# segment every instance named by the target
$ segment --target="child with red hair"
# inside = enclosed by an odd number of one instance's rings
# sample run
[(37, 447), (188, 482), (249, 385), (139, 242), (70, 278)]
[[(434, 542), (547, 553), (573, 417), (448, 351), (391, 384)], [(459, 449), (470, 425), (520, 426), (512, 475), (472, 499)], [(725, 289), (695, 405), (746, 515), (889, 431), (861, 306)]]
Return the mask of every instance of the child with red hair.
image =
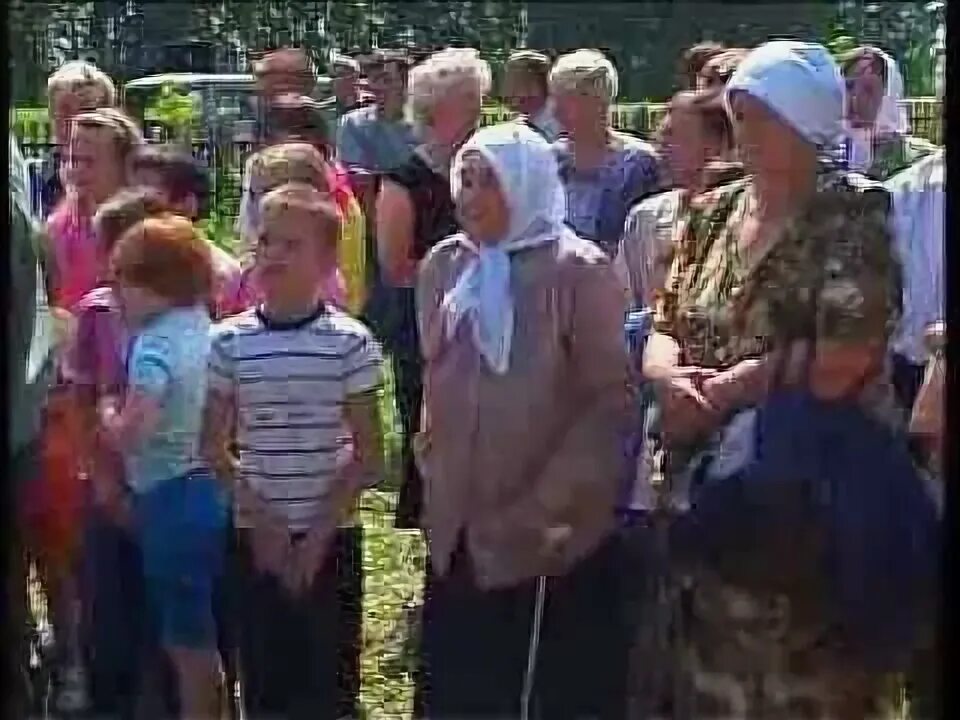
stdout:
[(187, 218), (166, 214), (141, 221), (122, 236), (111, 253), (111, 268), (123, 316), (134, 337), (127, 359), (127, 387), (124, 399), (109, 397), (102, 399), (98, 410), (101, 434), (123, 455), (126, 479), (132, 494), (132, 522), (141, 551), (148, 606), (162, 646), (171, 660), (177, 678), (181, 718), (216, 717), (220, 672), (213, 604), (213, 587), (222, 565), (226, 511), (219, 487), (199, 455), (199, 438), (205, 397), (210, 321), (208, 306), (214, 281), (210, 249)]

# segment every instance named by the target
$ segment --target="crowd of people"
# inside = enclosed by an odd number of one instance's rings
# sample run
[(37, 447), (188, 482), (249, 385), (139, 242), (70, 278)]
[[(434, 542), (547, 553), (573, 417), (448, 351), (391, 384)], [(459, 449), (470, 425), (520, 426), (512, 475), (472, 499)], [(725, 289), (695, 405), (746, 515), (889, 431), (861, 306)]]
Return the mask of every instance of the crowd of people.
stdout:
[[(396, 527), (423, 533), (429, 550), (414, 715), (432, 718), (878, 718), (906, 682), (915, 720), (934, 716), (939, 694), (937, 588), (943, 432), (943, 150), (908, 135), (897, 62), (879, 48), (862, 47), (838, 64), (819, 44), (773, 40), (753, 49), (704, 44), (684, 53), (678, 85), (655, 137), (643, 139), (611, 127), (618, 73), (604, 53), (584, 48), (556, 58), (528, 49), (510, 55), (499, 92), (517, 118), (478, 130), (482, 101), (494, 91), (490, 65), (473, 49), (449, 48), (415, 62), (399, 51), (333, 59), (335, 103), (314, 100), (315, 71), (307, 53), (293, 47), (265, 54), (253, 64), (260, 111), (259, 144), (245, 165), (235, 258), (205, 236), (208, 177), (187, 149), (149, 144), (121, 108), (111, 79), (87, 62), (68, 62), (51, 77), (47, 88), (57, 152), (30, 176), (11, 135), (11, 242), (14, 276), (10, 349), (17, 508), (24, 540), (9, 580), (23, 598), (27, 557), (36, 564), (54, 622), (57, 709), (109, 717), (345, 718), (358, 716), (364, 604), (358, 498), (385, 474), (381, 406), (385, 362), (391, 362), (404, 447)], [(25, 641), (11, 646), (12, 667), (22, 668)]]

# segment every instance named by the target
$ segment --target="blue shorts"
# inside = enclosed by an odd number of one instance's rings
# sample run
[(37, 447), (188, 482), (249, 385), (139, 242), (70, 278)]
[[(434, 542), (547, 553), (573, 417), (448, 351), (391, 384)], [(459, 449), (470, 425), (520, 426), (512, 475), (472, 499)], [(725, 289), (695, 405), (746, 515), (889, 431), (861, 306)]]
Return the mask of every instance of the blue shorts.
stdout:
[(213, 590), (215, 582), (222, 572), (224, 560), (227, 504), (220, 486), (207, 470), (195, 470), (186, 475), (161, 482), (149, 490), (135, 496), (137, 534), (142, 553), (147, 599), (158, 627), (158, 639), (165, 646), (193, 648), (215, 648), (217, 636), (213, 608)]

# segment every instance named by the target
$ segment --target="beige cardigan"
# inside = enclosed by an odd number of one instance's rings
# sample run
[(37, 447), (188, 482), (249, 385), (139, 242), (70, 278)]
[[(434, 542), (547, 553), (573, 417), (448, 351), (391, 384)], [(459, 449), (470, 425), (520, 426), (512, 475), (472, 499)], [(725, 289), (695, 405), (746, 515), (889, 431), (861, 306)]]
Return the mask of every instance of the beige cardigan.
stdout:
[(417, 302), (424, 360), (424, 413), (416, 448), (425, 484), (424, 520), (435, 570), (444, 575), (460, 538), (464, 535), (479, 587), (506, 587), (535, 576), (561, 574), (601, 544), (615, 526), (615, 500), (626, 470), (622, 441), (627, 419), (627, 358), (623, 333), (624, 297), (608, 260), (596, 245), (569, 234), (554, 243), (517, 252), (512, 257), (512, 287), (515, 309), (515, 328), (509, 369), (502, 376), (490, 372), (474, 347), (468, 320), (460, 323), (454, 336), (448, 339), (440, 304), (471, 260), (471, 252), (453, 238), (437, 245), (421, 265)]

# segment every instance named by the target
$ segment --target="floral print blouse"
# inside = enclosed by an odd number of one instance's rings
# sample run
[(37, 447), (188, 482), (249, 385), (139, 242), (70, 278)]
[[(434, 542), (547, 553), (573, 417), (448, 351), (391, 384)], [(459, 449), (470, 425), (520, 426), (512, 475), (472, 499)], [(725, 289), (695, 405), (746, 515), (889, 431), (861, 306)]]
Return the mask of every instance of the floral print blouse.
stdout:
[[(693, 198), (692, 218), (680, 238), (657, 309), (656, 328), (679, 341), (682, 363), (721, 368), (764, 353), (775, 344), (801, 338), (860, 340), (890, 332), (900, 310), (899, 270), (890, 244), (875, 232), (885, 221), (890, 199), (878, 183), (825, 164), (818, 174), (818, 190), (859, 193), (864, 202), (845, 202), (841, 194), (819, 199), (827, 209), (789, 229), (760, 258), (743, 258), (736, 242), (747, 213), (752, 183), (748, 177)], [(685, 645), (684, 660), (676, 669), (689, 689), (686, 702), (691, 717), (762, 717), (774, 720), (835, 717), (837, 705), (847, 701), (838, 682), (840, 668), (827, 663), (815, 640), (792, 633), (788, 597), (760, 597), (728, 584), (704, 567), (696, 573), (690, 598), (691, 630)], [(864, 703), (851, 717), (872, 717), (883, 698), (882, 678), (850, 676), (854, 694), (848, 700)], [(866, 403), (882, 416), (890, 405), (881, 391), (889, 385), (880, 382), (880, 396), (867, 395)], [(877, 214), (859, 223), (847, 223), (841, 214), (853, 212)], [(680, 469), (689, 448), (674, 456)], [(843, 222), (843, 232), (837, 232), (835, 222)]]
[[(901, 300), (899, 269), (891, 247), (856, 233), (845, 234), (839, 242), (812, 243), (804, 233), (788, 232), (759, 259), (743, 258), (738, 243), (739, 231), (746, 218), (752, 181), (748, 177), (708, 192), (692, 200), (691, 219), (679, 240), (663, 290), (657, 299), (656, 329), (675, 338), (681, 349), (681, 363), (720, 369), (768, 352), (775, 337), (783, 339), (865, 336), (878, 327), (889, 333), (899, 315)], [(881, 216), (880, 223), (889, 210), (889, 197), (879, 183), (824, 163), (818, 175), (817, 190), (869, 193), (877, 199), (865, 207)], [(810, 295), (812, 288), (818, 288), (817, 298)], [(865, 223), (864, 227), (877, 227), (876, 223)]]

